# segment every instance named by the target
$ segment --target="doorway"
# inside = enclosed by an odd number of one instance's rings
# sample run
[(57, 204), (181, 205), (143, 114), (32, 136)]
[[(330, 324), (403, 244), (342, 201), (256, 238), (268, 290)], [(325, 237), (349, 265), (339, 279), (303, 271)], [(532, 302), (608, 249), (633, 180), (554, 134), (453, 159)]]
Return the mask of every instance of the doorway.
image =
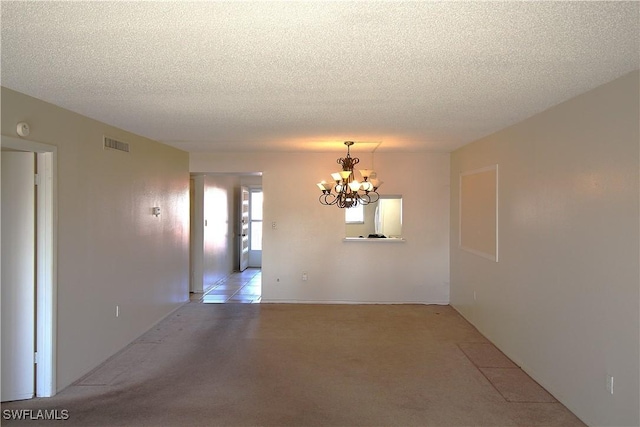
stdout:
[(260, 269), (262, 267), (263, 209), (263, 194), (262, 187), (241, 185), (239, 192), (239, 204), (237, 229), (239, 230), (238, 237), (238, 257), (239, 261), (237, 269), (241, 272), (248, 268)]
[[(9, 265), (17, 264), (6, 257), (22, 245), (4, 238), (12, 235), (10, 231), (3, 237), (2, 278), (2, 367), (2, 401), (25, 399), (33, 397), (49, 397), (55, 394), (55, 317), (56, 299), (55, 264), (55, 174), (56, 146), (16, 138), (1, 136), (3, 162), (2, 175), (3, 192), (2, 209), (9, 208), (8, 196), (15, 197), (5, 192), (8, 183), (5, 178), (12, 180), (19, 176), (23, 190), (28, 192), (22, 205), (22, 214), (29, 216), (26, 220), (2, 216), (2, 233), (16, 226), (33, 231), (33, 238), (24, 239), (23, 230), (13, 234), (21, 234), (19, 241), (30, 240), (29, 248), (23, 248), (20, 258), (28, 259), (21, 271), (6, 275), (5, 269)], [(16, 290), (18, 283), (22, 283), (19, 290), (20, 297), (13, 300), (6, 297)], [(7, 356), (3, 350), (20, 347), (20, 351), (14, 350), (15, 357)], [(21, 170), (14, 177), (9, 178), (10, 169)], [(7, 310), (11, 302), (15, 302), (14, 306)]]

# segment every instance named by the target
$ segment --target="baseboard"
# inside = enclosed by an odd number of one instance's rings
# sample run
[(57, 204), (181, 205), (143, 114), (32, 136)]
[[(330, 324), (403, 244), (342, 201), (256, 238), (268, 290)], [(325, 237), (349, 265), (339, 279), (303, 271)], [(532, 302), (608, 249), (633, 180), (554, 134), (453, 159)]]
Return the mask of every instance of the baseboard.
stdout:
[(260, 303), (263, 304), (275, 303), (280, 304), (323, 304), (368, 305), (374, 305), (376, 304), (383, 305), (449, 305), (449, 301), (359, 301), (337, 300), (307, 300), (285, 299), (268, 299), (262, 298)]

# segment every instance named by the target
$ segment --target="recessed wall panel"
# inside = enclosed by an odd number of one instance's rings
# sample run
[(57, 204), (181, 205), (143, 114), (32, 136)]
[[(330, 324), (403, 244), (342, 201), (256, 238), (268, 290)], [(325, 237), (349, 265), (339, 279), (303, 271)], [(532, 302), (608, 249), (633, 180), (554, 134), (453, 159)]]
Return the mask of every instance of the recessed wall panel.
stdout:
[(498, 164), (466, 172), (460, 174), (460, 248), (491, 260), (498, 261)]

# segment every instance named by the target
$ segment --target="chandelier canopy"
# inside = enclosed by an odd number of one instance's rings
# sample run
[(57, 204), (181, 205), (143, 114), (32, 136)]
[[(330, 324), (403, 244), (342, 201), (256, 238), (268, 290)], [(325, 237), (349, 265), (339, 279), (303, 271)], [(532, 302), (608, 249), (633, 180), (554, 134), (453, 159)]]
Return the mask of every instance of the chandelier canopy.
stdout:
[(383, 184), (377, 178), (375, 171), (368, 169), (363, 169), (359, 170), (363, 180), (362, 182), (358, 182), (355, 178), (354, 173), (354, 167), (360, 160), (356, 157), (350, 157), (350, 146), (354, 145), (354, 141), (347, 141), (343, 143), (347, 146), (347, 153), (346, 157), (337, 159), (337, 163), (342, 166), (342, 170), (331, 174), (335, 183), (330, 183), (323, 181), (317, 184), (322, 192), (319, 198), (320, 203), (324, 205), (335, 205), (340, 208), (350, 208), (359, 204), (364, 205), (377, 202), (380, 197), (376, 190)]

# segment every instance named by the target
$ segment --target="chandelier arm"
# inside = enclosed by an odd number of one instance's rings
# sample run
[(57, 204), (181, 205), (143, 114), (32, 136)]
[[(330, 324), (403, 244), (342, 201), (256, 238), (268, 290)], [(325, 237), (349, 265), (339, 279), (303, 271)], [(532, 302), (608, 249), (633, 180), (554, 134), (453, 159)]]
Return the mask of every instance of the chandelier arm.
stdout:
[(378, 191), (369, 191), (367, 195), (368, 195), (371, 201), (370, 202), (370, 203), (374, 203), (378, 201), (380, 197), (380, 195), (376, 192)]
[(319, 198), (320, 203), (324, 205), (331, 205), (336, 204), (337, 200), (336, 196), (334, 194), (328, 193), (326, 194), (321, 194)]

